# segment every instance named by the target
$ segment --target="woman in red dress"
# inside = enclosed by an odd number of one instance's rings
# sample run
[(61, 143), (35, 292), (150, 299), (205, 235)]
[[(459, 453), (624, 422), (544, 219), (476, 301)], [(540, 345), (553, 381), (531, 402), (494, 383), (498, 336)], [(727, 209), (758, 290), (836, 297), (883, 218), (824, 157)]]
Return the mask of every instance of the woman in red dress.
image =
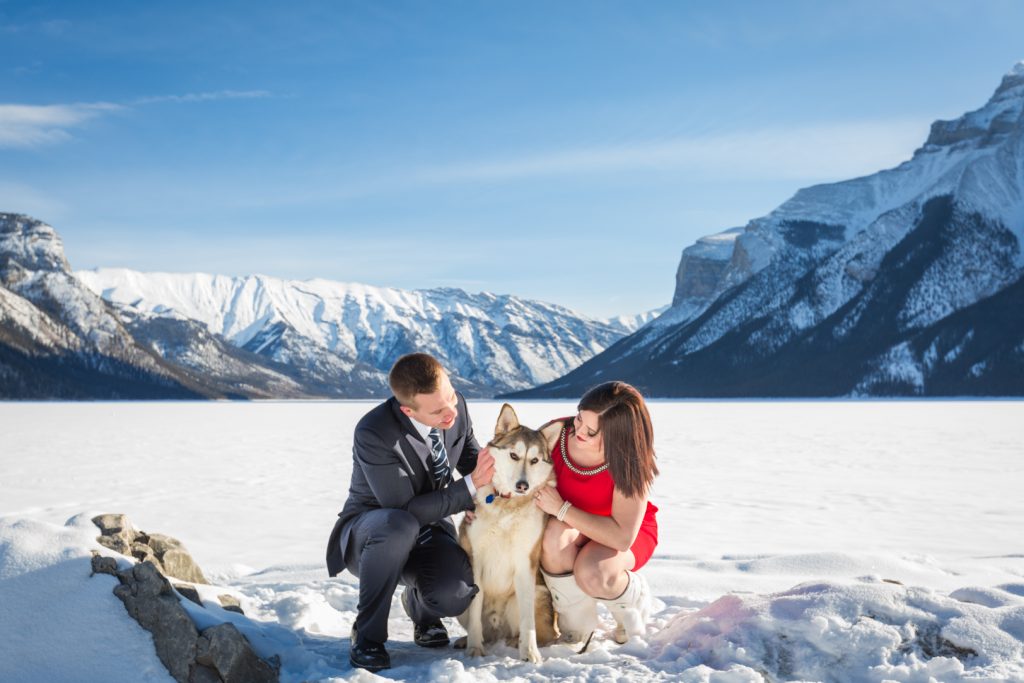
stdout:
[(656, 507), (647, 500), (650, 487), (658, 473), (653, 446), (653, 430), (645, 402), (637, 389), (623, 382), (607, 382), (590, 389), (580, 400), (575, 418), (566, 418), (559, 440), (552, 452), (558, 488), (544, 487), (536, 495), (536, 504), (550, 516), (542, 543), (541, 560), (542, 574), (551, 592), (563, 641), (587, 646), (597, 624), (596, 600), (603, 601), (617, 621), (615, 640), (621, 643), (644, 632), (648, 615), (649, 592), (644, 581), (635, 572), (649, 560), (657, 543)]

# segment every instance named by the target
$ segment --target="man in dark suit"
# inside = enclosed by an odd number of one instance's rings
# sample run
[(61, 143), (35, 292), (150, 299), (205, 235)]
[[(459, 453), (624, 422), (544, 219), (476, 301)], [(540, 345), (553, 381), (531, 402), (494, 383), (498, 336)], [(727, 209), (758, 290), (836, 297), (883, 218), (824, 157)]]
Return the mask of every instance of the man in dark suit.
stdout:
[[(425, 647), (447, 647), (449, 637), (440, 617), (464, 613), (477, 591), (468, 557), (458, 544), (451, 514), (472, 509), (474, 492), (491, 481), (495, 461), (486, 450), (481, 451), (475, 438), (464, 398), (454, 390), (441, 364), (431, 356), (417, 353), (400, 357), (388, 374), (393, 397), (368, 412), (355, 427), (352, 474), (348, 497), (331, 534), (327, 551), (327, 564), (331, 577), (346, 569), (359, 578), (358, 613), (353, 627), (350, 660), (354, 667), (375, 671), (390, 667), (390, 658), (384, 646), (392, 597), (399, 582), (405, 585), (401, 603), (414, 624), (414, 642)], [(460, 472), (462, 479), (452, 478), (452, 471)]]

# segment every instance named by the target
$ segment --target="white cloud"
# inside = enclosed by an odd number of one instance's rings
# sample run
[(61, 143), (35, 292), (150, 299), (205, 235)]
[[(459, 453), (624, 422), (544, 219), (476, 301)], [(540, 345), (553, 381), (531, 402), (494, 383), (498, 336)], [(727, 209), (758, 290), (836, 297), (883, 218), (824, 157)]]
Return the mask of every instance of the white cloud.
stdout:
[(84, 104), (41, 105), (0, 104), (0, 148), (9, 147), (32, 147), (62, 142), (70, 138), (69, 130), (80, 126), (89, 120), (106, 113), (122, 109), (120, 105), (108, 103), (86, 103)]
[(237, 91), (232, 90), (224, 90), (212, 92), (190, 93), (183, 95), (168, 95), (139, 98), (133, 101), (132, 105), (144, 105), (168, 102), (179, 103), (201, 102), (232, 99), (250, 99), (271, 97), (271, 92), (263, 90)]
[(223, 91), (147, 97), (137, 99), (126, 105), (111, 103), (85, 103), (46, 105), (0, 104), (0, 148), (35, 147), (65, 142), (71, 138), (71, 130), (81, 126), (91, 119), (112, 112), (132, 107), (166, 102), (189, 103), (231, 99), (248, 99), (270, 97), (271, 93), (261, 90), (245, 91), (223, 90)]
[(674, 170), (698, 174), (702, 177), (834, 180), (871, 173), (904, 162), (927, 137), (929, 122), (922, 120), (894, 120), (890, 121), (844, 122), (715, 134), (706, 136), (680, 137), (637, 141), (626, 144), (561, 150), (514, 157), (443, 165), (423, 168), (416, 175), (420, 181), (431, 183), (508, 180), (548, 176), (652, 170)]

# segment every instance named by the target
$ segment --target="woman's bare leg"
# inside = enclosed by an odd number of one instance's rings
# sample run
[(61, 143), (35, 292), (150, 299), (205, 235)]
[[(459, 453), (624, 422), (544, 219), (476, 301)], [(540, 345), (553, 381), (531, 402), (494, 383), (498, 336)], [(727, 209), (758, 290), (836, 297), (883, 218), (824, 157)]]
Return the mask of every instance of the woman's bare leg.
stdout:
[(548, 573), (552, 575), (559, 575), (572, 572), (581, 545), (589, 540), (577, 530), (553, 518), (548, 520), (542, 541), (541, 556), (541, 567)]
[(625, 591), (629, 581), (626, 572), (632, 569), (636, 561), (632, 551), (618, 551), (590, 540), (577, 551), (572, 569), (577, 583), (585, 593), (597, 599), (610, 600), (617, 598)]

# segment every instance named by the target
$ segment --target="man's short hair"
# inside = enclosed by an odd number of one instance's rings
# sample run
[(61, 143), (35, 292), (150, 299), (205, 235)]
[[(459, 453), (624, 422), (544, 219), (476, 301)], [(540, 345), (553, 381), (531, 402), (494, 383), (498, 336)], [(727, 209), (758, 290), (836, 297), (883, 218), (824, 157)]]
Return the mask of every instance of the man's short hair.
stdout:
[(392, 392), (401, 404), (410, 407), (415, 407), (414, 402), (416, 394), (429, 394), (438, 390), (444, 370), (439, 361), (429, 354), (423, 353), (414, 353), (401, 356), (394, 364), (390, 370), (388, 380)]

